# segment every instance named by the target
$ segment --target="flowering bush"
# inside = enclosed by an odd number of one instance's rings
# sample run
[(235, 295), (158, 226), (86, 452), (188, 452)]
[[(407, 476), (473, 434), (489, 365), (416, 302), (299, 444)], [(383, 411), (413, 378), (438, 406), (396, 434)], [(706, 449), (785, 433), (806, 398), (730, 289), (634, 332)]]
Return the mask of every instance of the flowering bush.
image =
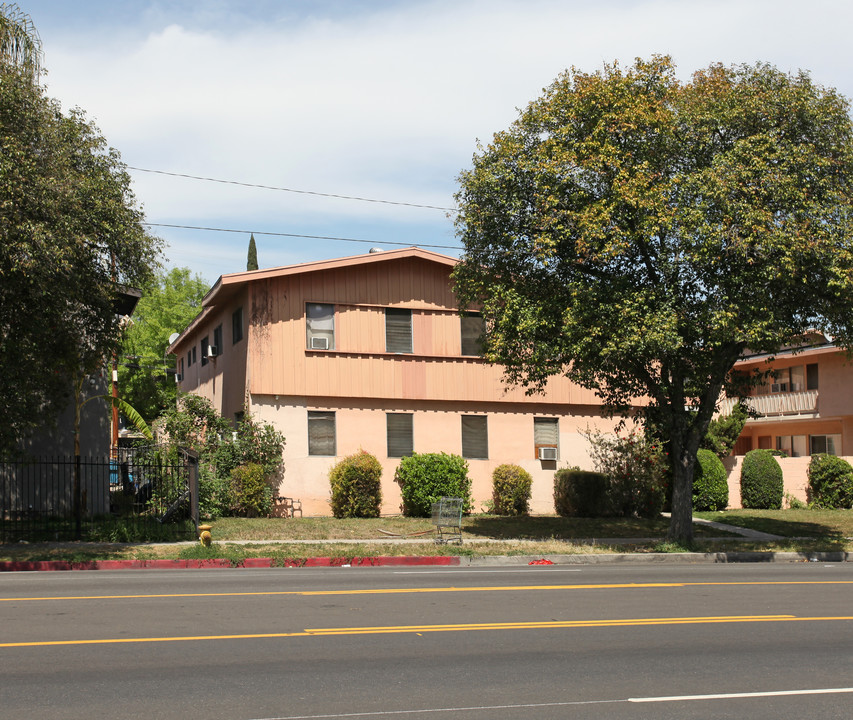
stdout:
[(590, 453), (597, 471), (609, 477), (608, 494), (610, 514), (618, 516), (636, 516), (650, 518), (657, 517), (664, 506), (668, 476), (666, 458), (659, 443), (651, 442), (638, 432), (632, 432), (625, 436), (606, 436), (596, 432), (587, 436), (591, 446)]

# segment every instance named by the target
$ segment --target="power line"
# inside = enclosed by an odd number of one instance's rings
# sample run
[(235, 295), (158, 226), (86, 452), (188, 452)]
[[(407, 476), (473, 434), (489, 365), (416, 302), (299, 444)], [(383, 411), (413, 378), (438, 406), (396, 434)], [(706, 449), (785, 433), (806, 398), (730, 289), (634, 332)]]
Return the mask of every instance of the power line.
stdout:
[[(188, 229), (227, 233), (264, 235), (269, 236), (325, 240), (371, 244), (379, 244), (409, 247), (414, 243), (357, 239), (332, 236), (325, 236), (253, 230), (243, 230), (173, 224), (144, 222), (143, 224), (150, 227), (162, 227), (182, 229)], [(459, 246), (453, 246), (434, 244), (415, 243), (419, 247), (458, 250), (464, 250)]]
[(443, 207), (439, 206), (369, 198), (311, 191), (235, 181), (157, 170), (147, 169), (130, 166), (125, 166), (130, 170), (183, 178), (247, 187), (332, 198), (419, 208), (439, 210), (449, 212), (459, 212), (456, 208)]

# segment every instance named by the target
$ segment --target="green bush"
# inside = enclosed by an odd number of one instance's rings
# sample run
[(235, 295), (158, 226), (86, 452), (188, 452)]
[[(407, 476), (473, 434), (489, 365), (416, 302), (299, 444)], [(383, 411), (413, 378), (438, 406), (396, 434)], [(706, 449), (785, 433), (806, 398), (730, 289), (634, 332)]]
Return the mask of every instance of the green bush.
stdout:
[(558, 515), (565, 517), (596, 517), (609, 516), (615, 514), (610, 493), (611, 479), (604, 473), (580, 470), (575, 468), (560, 469), (555, 473), (554, 488), (554, 498), (555, 510)]
[(495, 469), (492, 476), (493, 484), (493, 512), (498, 515), (524, 515), (528, 513), (532, 487), (532, 478), (530, 474), (518, 465), (510, 464), (502, 464)]
[(693, 509), (699, 511), (713, 511), (726, 509), (728, 502), (728, 488), (727, 475), (722, 462), (714, 452), (706, 449), (699, 449), (697, 456), (697, 460), (694, 471), (693, 486)]
[(853, 507), (853, 468), (845, 459), (827, 454), (817, 454), (812, 456), (808, 469), (808, 490), (810, 502), (820, 507), (829, 509), (848, 508)]
[(381, 477), (382, 469), (378, 460), (372, 455), (362, 450), (341, 460), (330, 471), (331, 498), (330, 503), (333, 515), (337, 518), (368, 518), (379, 517), (381, 502)]
[(269, 517), (272, 513), (272, 503), (273, 492), (268, 482), (268, 477), (263, 467), (255, 462), (234, 468), (231, 472), (231, 480), (234, 504), (233, 509), (237, 515), (249, 517)]
[(745, 456), (741, 470), (741, 503), (744, 509), (781, 509), (783, 496), (783, 475), (781, 467), (771, 451), (763, 449), (750, 450)]
[(402, 458), (395, 474), (395, 481), (400, 485), (403, 502), (402, 510), (404, 515), (414, 517), (430, 517), (431, 505), (443, 496), (463, 498), (463, 512), (471, 512), (471, 481), (468, 475), (468, 465), (465, 459), (459, 456), (442, 453), (416, 454)]

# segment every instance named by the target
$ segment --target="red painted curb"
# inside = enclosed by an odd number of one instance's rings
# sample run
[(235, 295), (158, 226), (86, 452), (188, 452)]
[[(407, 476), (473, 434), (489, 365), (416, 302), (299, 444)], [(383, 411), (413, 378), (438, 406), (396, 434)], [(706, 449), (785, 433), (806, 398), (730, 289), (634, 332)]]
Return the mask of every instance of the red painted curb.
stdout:
[(375, 556), (371, 557), (318, 557), (277, 560), (270, 558), (247, 558), (235, 565), (225, 559), (127, 560), (75, 561), (0, 561), (0, 572), (33, 571), (104, 570), (179, 569), (207, 569), (241, 567), (246, 568), (301, 567), (369, 567), (392, 566), (459, 566), (460, 560), (459, 556)]

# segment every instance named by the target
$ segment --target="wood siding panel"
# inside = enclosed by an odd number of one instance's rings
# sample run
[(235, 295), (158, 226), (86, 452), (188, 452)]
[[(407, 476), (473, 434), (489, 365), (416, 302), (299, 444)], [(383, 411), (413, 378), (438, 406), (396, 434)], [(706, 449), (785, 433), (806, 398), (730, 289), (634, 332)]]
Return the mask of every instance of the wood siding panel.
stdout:
[[(519, 388), (505, 389), (501, 369), (461, 355), (460, 321), (448, 279), (448, 267), (417, 258), (407, 258), (388, 263), (285, 276), (252, 283), (253, 309), (251, 315), (250, 391), (254, 394), (293, 396), (355, 397), (405, 400), (530, 401)], [(335, 304), (335, 351), (306, 351), (305, 304), (309, 302)], [(413, 309), (413, 355), (385, 355), (385, 307), (404, 307)], [(541, 402), (598, 404), (595, 395), (558, 378), (552, 381)]]

